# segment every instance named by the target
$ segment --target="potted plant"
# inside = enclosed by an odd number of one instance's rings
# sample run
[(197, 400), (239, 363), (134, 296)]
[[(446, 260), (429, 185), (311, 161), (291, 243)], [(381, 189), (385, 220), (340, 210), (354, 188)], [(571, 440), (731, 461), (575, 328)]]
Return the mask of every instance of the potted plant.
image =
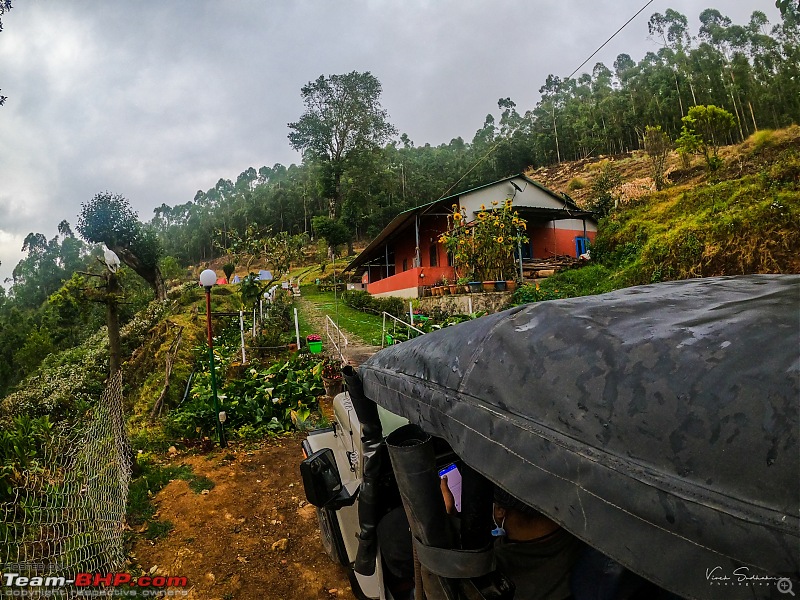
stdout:
[(320, 353), (322, 350), (322, 345), (321, 336), (318, 334), (311, 334), (306, 337), (307, 344), (310, 353)]
[(457, 279), (457, 283), (459, 290), (468, 293), (470, 292), (469, 277), (461, 277)]
[(449, 282), (447, 278), (443, 278), (441, 281), (441, 295), (449, 295), (450, 291)]
[(461, 290), (461, 286), (457, 281), (453, 281), (449, 283), (449, 291), (451, 295), (455, 295), (459, 293)]
[(326, 395), (332, 398), (343, 391), (343, 382), (342, 373), (343, 363), (340, 359), (326, 358), (323, 362), (322, 370), (321, 374)]

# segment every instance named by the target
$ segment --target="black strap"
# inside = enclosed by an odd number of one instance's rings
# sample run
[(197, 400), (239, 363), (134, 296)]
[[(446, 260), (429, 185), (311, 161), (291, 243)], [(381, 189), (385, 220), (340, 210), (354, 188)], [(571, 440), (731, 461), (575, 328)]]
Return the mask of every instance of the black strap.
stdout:
[(489, 546), (481, 550), (444, 549), (425, 545), (414, 537), (413, 541), (420, 563), (433, 574), (447, 578), (468, 578), (481, 576), (491, 572), (495, 569), (493, 546)]

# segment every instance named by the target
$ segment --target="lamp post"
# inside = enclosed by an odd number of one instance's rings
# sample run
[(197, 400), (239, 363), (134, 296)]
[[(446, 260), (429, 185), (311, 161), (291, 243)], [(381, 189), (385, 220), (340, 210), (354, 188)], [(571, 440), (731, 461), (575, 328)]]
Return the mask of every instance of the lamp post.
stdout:
[(200, 283), (204, 287), (206, 296), (207, 333), (212, 395), (216, 417), (216, 425), (219, 443), (222, 448), (227, 446), (223, 428), (223, 423), (225, 419), (225, 413), (220, 410), (216, 386), (215, 365), (213, 349), (213, 342), (211, 314), (211, 290), (217, 279), (216, 274), (212, 269), (206, 269), (200, 275)]

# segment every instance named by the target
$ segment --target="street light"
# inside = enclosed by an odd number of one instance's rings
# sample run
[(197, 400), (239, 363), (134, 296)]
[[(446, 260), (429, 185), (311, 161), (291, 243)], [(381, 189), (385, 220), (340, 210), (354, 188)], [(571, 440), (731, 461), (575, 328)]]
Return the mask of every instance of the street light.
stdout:
[(200, 275), (200, 284), (204, 287), (206, 296), (207, 334), (212, 394), (216, 417), (216, 426), (218, 435), (218, 439), (221, 447), (226, 447), (227, 445), (222, 424), (226, 417), (225, 413), (220, 410), (218, 399), (216, 386), (215, 367), (213, 348), (213, 340), (211, 314), (211, 290), (217, 279), (216, 273), (210, 269), (206, 269)]

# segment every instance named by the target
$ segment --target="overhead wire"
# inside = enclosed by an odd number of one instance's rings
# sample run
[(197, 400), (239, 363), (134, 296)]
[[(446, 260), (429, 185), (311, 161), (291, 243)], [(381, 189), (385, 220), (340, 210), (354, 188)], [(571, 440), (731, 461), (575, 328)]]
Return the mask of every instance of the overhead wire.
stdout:
[[(565, 80), (568, 80), (601, 50), (632, 21), (651, 4), (655, 0), (648, 0), (644, 5), (621, 26), (571, 73)], [(480, 164), (489, 157), (490, 154), (495, 151), (505, 138), (501, 138), (479, 159), (452, 185), (443, 193), (440, 196), (437, 201), (446, 197), (449, 192), (453, 189), (473, 170)], [(519, 126), (510, 132), (512, 136), (518, 130)]]

